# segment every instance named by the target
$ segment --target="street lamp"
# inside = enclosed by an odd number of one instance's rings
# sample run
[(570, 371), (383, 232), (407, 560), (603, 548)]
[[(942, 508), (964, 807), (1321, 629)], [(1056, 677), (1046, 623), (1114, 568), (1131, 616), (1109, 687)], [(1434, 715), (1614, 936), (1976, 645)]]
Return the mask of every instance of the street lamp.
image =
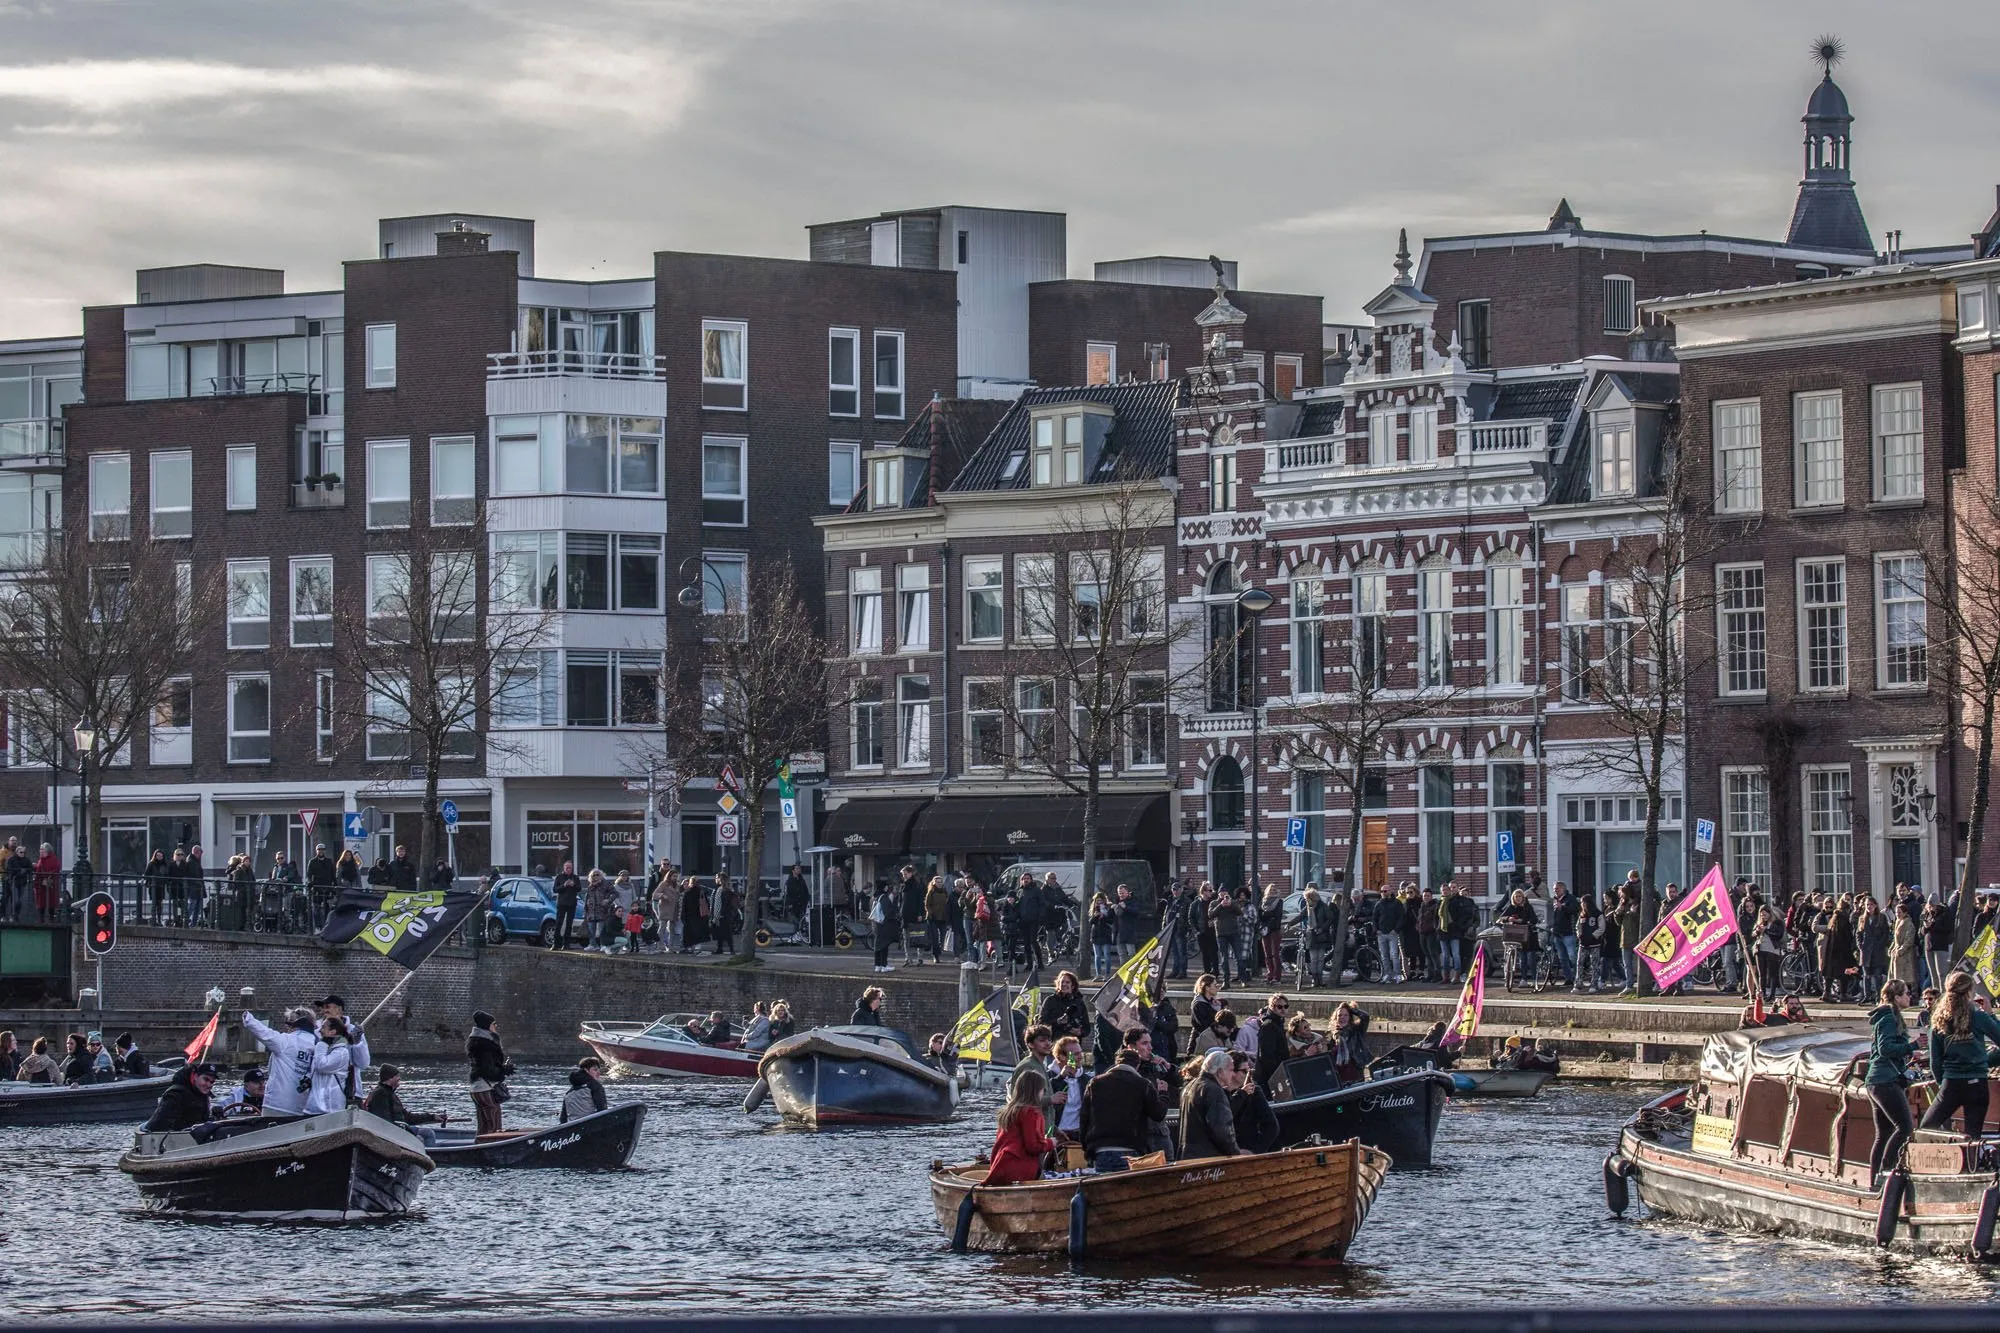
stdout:
[(97, 741), (97, 730), (86, 720), (81, 720), (72, 728), (72, 735), (79, 760), (79, 801), (80, 811), (76, 838), (77, 844), (76, 863), (71, 869), (91, 869), (89, 845), (90, 840), (88, 766)]
[[(701, 609), (705, 603), (705, 588), (700, 577), (690, 580), (677, 592), (677, 600), (682, 607), (692, 610)], [(727, 588), (722, 586), (722, 574), (704, 555), (697, 553), (686, 558), (680, 563), (677, 580), (689, 580), (689, 567), (699, 562), (703, 576), (712, 571), (717, 574), (718, 587), (722, 589), (726, 612)]]
[(1275, 604), (1276, 599), (1268, 590), (1252, 586), (1241, 591), (1236, 600), (1239, 611), (1248, 618), (1246, 629), (1250, 633), (1249, 677), (1252, 736), (1251, 772), (1249, 777), (1251, 810), (1249, 887), (1253, 895), (1252, 902), (1260, 901), (1261, 890), (1260, 834), (1261, 814), (1259, 792), (1261, 771), (1260, 720), (1257, 692), (1257, 648), (1256, 629), (1263, 614)]

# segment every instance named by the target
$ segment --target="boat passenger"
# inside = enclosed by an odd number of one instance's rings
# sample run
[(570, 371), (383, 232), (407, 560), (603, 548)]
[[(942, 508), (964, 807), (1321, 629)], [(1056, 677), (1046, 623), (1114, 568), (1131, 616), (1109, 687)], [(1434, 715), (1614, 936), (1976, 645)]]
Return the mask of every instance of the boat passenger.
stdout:
[(1219, 994), (1219, 984), (1213, 974), (1203, 973), (1195, 981), (1191, 1011), (1190, 1043), (1199, 1042), (1205, 1031), (1214, 1024), (1216, 1015), (1225, 1005)]
[(266, 1094), (266, 1109), (271, 1113), (298, 1114), (304, 1111), (306, 1097), (311, 1088), (311, 1066), (316, 1045), (311, 1012), (298, 1007), (285, 1015), (290, 1030), (281, 1032), (263, 1023), (246, 1009), (241, 1016), (244, 1029), (259, 1039), (268, 1050), (271, 1075)]
[(1443, 1021), (1433, 1023), (1418, 1042), (1414, 1044), (1414, 1049), (1424, 1052), (1436, 1069), (1450, 1069), (1457, 1059), (1456, 1043), (1446, 1046), (1446, 1038), (1449, 1031), (1449, 1024)]
[(951, 1046), (945, 1033), (932, 1033), (927, 1043), (925, 1061), (940, 1073), (955, 1078), (958, 1072), (959, 1058), (957, 1049)]
[(788, 1001), (781, 999), (773, 1004), (770, 1015), (768, 1039), (772, 1044), (793, 1035), (796, 1030), (796, 1024)]
[(30, 1054), (21, 1062), (15, 1077), (20, 1081), (37, 1084), (49, 1084), (54, 1082), (60, 1066), (49, 1053), (49, 1043), (47, 1037), (36, 1037), (31, 1045)]
[(495, 1019), (490, 1013), (479, 1011), (473, 1014), (474, 1027), (467, 1040), (466, 1049), (470, 1065), (470, 1089), (477, 1113), (477, 1134), (502, 1132), (502, 1100), (508, 1095), (504, 1083), (505, 1078), (514, 1072), (514, 1065), (506, 1056), (495, 1028)]
[(312, 1066), (310, 1088), (304, 1109), (309, 1116), (343, 1110), (347, 1105), (349, 1080), (353, 1067), (353, 1048), (348, 1040), (344, 1021), (329, 1016), (320, 1022)]
[(146, 1132), (170, 1132), (186, 1130), (205, 1123), (211, 1118), (210, 1097), (218, 1070), (214, 1064), (200, 1063), (184, 1066), (176, 1072), (161, 1095), (151, 1116), (142, 1128)]
[(360, 1025), (347, 1016), (344, 999), (338, 995), (331, 994), (313, 1003), (320, 1019), (332, 1018), (340, 1023), (350, 1047), (353, 1075), (348, 1084), (347, 1092), (351, 1099), (359, 1100), (360, 1093), (359, 1084), (362, 1073), (373, 1063), (367, 1036)]
[(116, 1064), (100, 1032), (91, 1032), (86, 1039), (86, 1048), (91, 1057), (91, 1081), (98, 1083), (115, 1081), (118, 1076)]
[(413, 1113), (402, 1101), (399, 1094), (402, 1073), (396, 1065), (385, 1065), (379, 1068), (377, 1085), (362, 1106), (367, 1113), (392, 1122), (411, 1125), (428, 1124), (448, 1124), (448, 1116), (441, 1113)]
[(1232, 1061), (1239, 1076), (1238, 1085), (1228, 1093), (1237, 1143), (1244, 1153), (1260, 1153), (1274, 1151), (1279, 1145), (1281, 1131), (1266, 1090), (1253, 1076), (1253, 1061), (1242, 1052), (1231, 1052)]
[(0, 1081), (12, 1081), (18, 1077), (18, 1069), (23, 1059), (19, 1050), (18, 1041), (12, 1030), (0, 1030)]
[(1266, 1005), (1257, 1016), (1257, 1039), (1254, 1054), (1256, 1081), (1268, 1090), (1270, 1080), (1282, 1066), (1289, 1054), (1288, 1025), (1290, 1017), (1288, 997), (1282, 994), (1273, 994), (1268, 997)]
[(1914, 1129), (1906, 1090), (1909, 1080), (1907, 1063), (1916, 1046), (1906, 1030), (1902, 1012), (1909, 1000), (1909, 988), (1903, 980), (1891, 978), (1880, 987), (1878, 1006), (1868, 1014), (1872, 1030), (1870, 1057), (1865, 1078), (1867, 1093), (1873, 1108), (1874, 1143), (1870, 1156), (1870, 1190), (1879, 1188), (1884, 1169), (1894, 1169)]
[(1526, 1072), (1545, 1072), (1553, 1075), (1560, 1073), (1560, 1062), (1553, 1042), (1542, 1038), (1529, 1046), (1524, 1045), (1517, 1067)]
[(1050, 1065), (1052, 1134), (1061, 1139), (1078, 1140), (1082, 1137), (1082, 1111), (1088, 1085), (1093, 1079), (1092, 1073), (1083, 1067), (1080, 1039), (1073, 1037), (1063, 1037), (1054, 1044)]
[(885, 1026), (881, 1011), (887, 997), (881, 987), (869, 986), (862, 993), (850, 1020), (851, 1026)]
[(128, 1031), (119, 1035), (115, 1043), (115, 1073), (118, 1078), (145, 1078), (151, 1075), (150, 1064), (137, 1047), (133, 1035)]
[(1975, 1140), (1982, 1138), (1988, 1102), (1988, 1075), (1994, 1056), (1987, 1043), (2000, 1043), (2000, 1019), (1972, 1004), (1974, 979), (1970, 973), (1955, 972), (1947, 979), (1944, 996), (1931, 1018), (1928, 1037), (1930, 1071), (1939, 1084), (1939, 1093), (1919, 1123), (1926, 1128), (1948, 1127), (1953, 1111), (1963, 1109), (1965, 1137)]
[(216, 1109), (222, 1118), (238, 1118), (261, 1114), (263, 1110), (266, 1091), (266, 1071), (261, 1067), (253, 1067), (243, 1073), (239, 1086), (220, 1102), (216, 1104)]
[(741, 1048), (747, 1051), (760, 1052), (767, 1049), (772, 1041), (772, 1021), (764, 1001), (756, 1001), (753, 1006), (753, 1016), (740, 1043)]
[(1312, 1027), (1310, 1017), (1303, 1013), (1296, 1013), (1289, 1021), (1285, 1029), (1288, 1046), (1288, 1058), (1304, 1058), (1322, 1053), (1325, 1048), (1322, 1038)]
[(1163, 1127), (1168, 1105), (1153, 1081), (1140, 1069), (1142, 1058), (1136, 1046), (1122, 1047), (1113, 1066), (1106, 1072), (1091, 1079), (1083, 1092), (1079, 1126), (1087, 1160), (1100, 1170), (1120, 1170), (1127, 1157), (1145, 1154), (1157, 1128)]
[(730, 1026), (722, 1011), (711, 1011), (706, 1021), (698, 1018), (689, 1021), (687, 1029), (697, 1042), (706, 1045), (719, 1045), (728, 1041), (731, 1034)]
[(1234, 1064), (1232, 1052), (1218, 1048), (1209, 1051), (1202, 1059), (1199, 1074), (1186, 1084), (1180, 1100), (1180, 1136), (1176, 1157), (1182, 1161), (1211, 1157), (1240, 1155), (1245, 1153), (1236, 1140), (1234, 1111), (1228, 1092), (1240, 1085), (1241, 1077)]
[(1080, 993), (1078, 979), (1073, 971), (1065, 970), (1057, 974), (1053, 990), (1044, 998), (1037, 1017), (1038, 1022), (1049, 1027), (1055, 1037), (1076, 1036), (1081, 1038), (1089, 1026), (1089, 1011)]
[(1339, 1082), (1343, 1085), (1361, 1081), (1371, 1060), (1365, 1036), (1370, 1016), (1352, 1001), (1342, 1003), (1335, 1009), (1328, 1035), (1330, 1048)]
[(94, 1053), (88, 1048), (84, 1034), (72, 1033), (67, 1038), (68, 1046), (66, 1057), (61, 1068), (61, 1082), (67, 1086), (90, 1084), (96, 1081)]
[(608, 1109), (608, 1097), (599, 1078), (605, 1063), (595, 1055), (583, 1057), (569, 1073), (570, 1090), (563, 1098), (559, 1123), (567, 1123), (574, 1119), (581, 1119)]
[(1022, 1036), (1023, 1057), (1016, 1065), (1010, 1078), (1010, 1086), (1028, 1073), (1035, 1073), (1043, 1077), (1045, 1088), (1044, 1099), (1041, 1109), (1046, 1113), (1050, 1108), (1046, 1098), (1048, 1066), (1054, 1047), (1054, 1037), (1047, 1026), (1038, 1023), (1029, 1027)]
[(1042, 1107), (1048, 1096), (1048, 1081), (1039, 1071), (1028, 1069), (1020, 1072), (1011, 1084), (1007, 1100), (999, 1112), (997, 1133), (990, 1154), (991, 1162), (984, 1184), (1003, 1185), (1031, 1182), (1040, 1178), (1040, 1158), (1057, 1146), (1046, 1134)]
[(1225, 1006), (1217, 1010), (1213, 1021), (1193, 1042), (1195, 1053), (1202, 1053), (1217, 1049), (1234, 1049), (1239, 1038), (1239, 1023), (1236, 1014)]

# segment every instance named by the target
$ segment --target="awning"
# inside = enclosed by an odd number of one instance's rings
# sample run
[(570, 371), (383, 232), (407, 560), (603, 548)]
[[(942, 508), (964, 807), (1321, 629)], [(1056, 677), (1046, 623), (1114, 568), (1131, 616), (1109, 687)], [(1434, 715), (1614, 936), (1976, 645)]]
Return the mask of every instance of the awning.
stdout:
[[(934, 801), (918, 816), (910, 834), (910, 845), (917, 850), (996, 854), (1081, 855), (1083, 843), (1083, 798), (1066, 793), (1034, 796), (986, 797), (945, 797)], [(1168, 851), (1172, 842), (1167, 793), (1106, 794), (1099, 797), (1098, 850), (1102, 853)]]
[(931, 803), (931, 797), (853, 798), (832, 809), (819, 831), (820, 840), (848, 853), (881, 854), (900, 854), (910, 850), (910, 827), (917, 814)]

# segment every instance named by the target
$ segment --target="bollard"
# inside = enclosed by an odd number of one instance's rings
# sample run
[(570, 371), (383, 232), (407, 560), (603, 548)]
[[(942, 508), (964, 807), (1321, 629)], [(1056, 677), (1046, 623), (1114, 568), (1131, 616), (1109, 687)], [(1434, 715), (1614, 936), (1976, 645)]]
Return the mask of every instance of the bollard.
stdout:
[(968, 1012), (979, 1000), (979, 969), (977, 964), (969, 960), (960, 964), (958, 971), (958, 1013), (963, 1014)]

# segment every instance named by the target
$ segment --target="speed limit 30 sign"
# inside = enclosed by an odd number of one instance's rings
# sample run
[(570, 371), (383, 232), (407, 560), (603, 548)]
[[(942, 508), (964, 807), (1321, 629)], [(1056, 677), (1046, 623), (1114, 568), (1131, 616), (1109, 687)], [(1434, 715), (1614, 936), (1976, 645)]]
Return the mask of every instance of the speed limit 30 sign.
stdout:
[(738, 846), (741, 841), (741, 821), (737, 816), (719, 816), (716, 823), (716, 838), (719, 846)]

